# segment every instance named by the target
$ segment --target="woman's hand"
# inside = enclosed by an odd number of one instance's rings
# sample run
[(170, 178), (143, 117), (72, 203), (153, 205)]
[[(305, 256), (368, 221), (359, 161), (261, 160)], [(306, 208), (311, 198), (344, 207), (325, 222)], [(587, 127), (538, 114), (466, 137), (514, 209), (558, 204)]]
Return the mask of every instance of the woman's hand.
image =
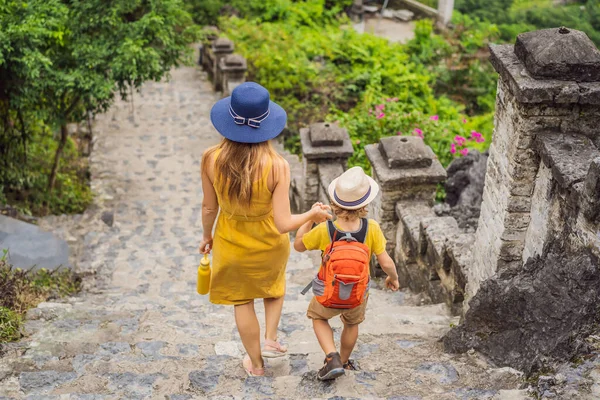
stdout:
[(397, 291), (399, 288), (399, 281), (397, 277), (394, 280), (392, 277), (388, 276), (385, 281), (385, 284), (387, 288), (392, 290), (393, 291)]
[(332, 219), (332, 217), (328, 210), (332, 209), (328, 205), (324, 205), (321, 203), (315, 203), (310, 211), (311, 215), (311, 219), (313, 222), (318, 224), (328, 220)]
[(208, 254), (211, 252), (213, 245), (213, 240), (212, 236), (204, 236), (199, 246), (199, 252), (202, 254)]

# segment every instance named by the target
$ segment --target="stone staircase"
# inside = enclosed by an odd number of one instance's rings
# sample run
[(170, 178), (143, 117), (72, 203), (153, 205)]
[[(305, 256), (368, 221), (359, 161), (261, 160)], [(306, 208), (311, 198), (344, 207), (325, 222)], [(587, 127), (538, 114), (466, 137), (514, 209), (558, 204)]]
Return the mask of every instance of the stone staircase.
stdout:
[[(518, 399), (524, 397), (518, 372), (492, 368), (476, 353), (456, 357), (443, 353), (438, 339), (457, 320), (450, 317), (444, 305), (424, 305), (419, 297), (403, 292), (393, 293), (374, 287), (354, 357), (363, 369), (330, 383), (319, 383), (314, 377), (324, 358), (305, 313), (310, 298), (299, 293), (316, 271), (314, 255), (291, 253), (287, 275), (288, 286), (280, 330), (280, 338), (289, 345), (289, 357), (269, 361), (266, 378), (247, 378), (241, 366), (243, 348), (235, 327), (232, 308), (214, 305), (195, 293), (195, 274), (199, 259), (196, 248), (201, 234), (201, 190), (199, 170), (202, 151), (220, 140), (210, 124), (209, 111), (217, 97), (200, 71), (194, 67), (174, 70), (170, 82), (148, 83), (131, 103), (119, 102), (96, 122), (96, 141), (92, 161), (92, 176), (97, 205), (80, 217), (51, 217), (41, 224), (73, 242), (79, 237), (75, 262), (80, 271), (93, 273), (86, 278), (86, 291), (61, 303), (44, 303), (28, 313), (27, 338), (9, 346), (0, 362), (0, 399), (190, 399), (194, 398), (241, 399), (275, 398), (280, 399), (378, 398), (397, 399)], [(101, 213), (112, 213), (115, 222), (109, 225), (100, 221)], [(332, 322), (339, 340), (340, 321)]]

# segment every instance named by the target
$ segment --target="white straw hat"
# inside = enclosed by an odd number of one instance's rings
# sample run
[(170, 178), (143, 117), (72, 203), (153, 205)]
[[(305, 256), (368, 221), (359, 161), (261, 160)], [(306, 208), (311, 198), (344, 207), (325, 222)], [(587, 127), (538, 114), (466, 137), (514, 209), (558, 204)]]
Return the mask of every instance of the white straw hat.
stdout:
[(379, 186), (371, 177), (367, 176), (361, 167), (354, 167), (349, 169), (337, 178), (332, 181), (328, 188), (328, 191), (331, 201), (339, 207), (349, 210), (354, 210), (362, 208), (374, 200), (379, 191)]

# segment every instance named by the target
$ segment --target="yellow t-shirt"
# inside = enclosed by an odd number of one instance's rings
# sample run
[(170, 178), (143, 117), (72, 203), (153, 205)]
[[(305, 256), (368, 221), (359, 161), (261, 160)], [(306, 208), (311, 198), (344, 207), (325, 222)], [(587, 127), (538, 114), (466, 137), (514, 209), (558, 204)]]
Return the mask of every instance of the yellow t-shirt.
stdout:
[[(318, 225), (303, 236), (302, 240), (307, 250), (319, 250), (324, 251), (331, 242), (327, 226), (327, 221)], [(386, 239), (378, 223), (374, 220), (368, 218), (368, 227), (365, 245), (369, 248), (370, 252), (369, 257), (372, 254), (379, 255), (385, 252), (386, 244)], [(334, 222), (335, 226), (341, 231), (338, 225)]]

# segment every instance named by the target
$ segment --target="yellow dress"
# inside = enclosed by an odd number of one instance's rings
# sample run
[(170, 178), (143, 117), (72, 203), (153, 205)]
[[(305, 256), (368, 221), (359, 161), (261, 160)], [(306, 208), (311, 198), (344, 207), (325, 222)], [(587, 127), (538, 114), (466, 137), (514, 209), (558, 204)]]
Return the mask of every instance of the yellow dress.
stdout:
[(258, 298), (275, 298), (285, 296), (285, 271), (290, 252), (289, 234), (280, 234), (274, 223), (272, 204), (272, 194), (267, 187), (267, 179), (272, 167), (272, 160), (267, 163), (260, 180), (254, 182), (251, 206), (247, 208), (241, 208), (227, 198), (225, 193), (219, 193), (216, 182), (218, 175), (215, 171), (215, 188), (220, 209), (213, 239), (213, 250), (210, 301), (216, 304), (238, 305), (247, 303)]

